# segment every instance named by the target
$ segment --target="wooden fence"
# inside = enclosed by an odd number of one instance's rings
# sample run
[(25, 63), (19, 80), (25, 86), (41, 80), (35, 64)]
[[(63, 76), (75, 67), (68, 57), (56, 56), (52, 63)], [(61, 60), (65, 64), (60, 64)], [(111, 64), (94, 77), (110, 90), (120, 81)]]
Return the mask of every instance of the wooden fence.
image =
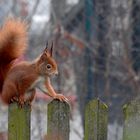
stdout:
[[(104, 103), (97, 99), (90, 101), (87, 105), (85, 109), (85, 121), (84, 136), (84, 140), (107, 140), (107, 136), (108, 114), (108, 107)], [(69, 126), (70, 112), (70, 107), (67, 103), (58, 101), (59, 100), (53, 100), (48, 106), (48, 113), (47, 136), (46, 140), (69, 140), (70, 124)], [(25, 105), (21, 110), (16, 103), (14, 103), (9, 106), (8, 125), (8, 140), (30, 140), (30, 117), (31, 111), (30, 106), (26, 105)], [(140, 105), (139, 100), (134, 100), (136, 101), (133, 101), (129, 104), (125, 105), (123, 109), (124, 113), (124, 129), (123, 140), (139, 140), (140, 138)]]

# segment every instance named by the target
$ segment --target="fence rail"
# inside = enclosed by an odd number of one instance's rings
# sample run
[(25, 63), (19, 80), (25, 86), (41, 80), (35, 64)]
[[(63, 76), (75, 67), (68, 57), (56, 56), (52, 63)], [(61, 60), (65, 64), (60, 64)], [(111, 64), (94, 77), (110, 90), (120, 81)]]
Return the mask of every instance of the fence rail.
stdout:
[[(87, 105), (85, 109), (85, 121), (84, 136), (84, 140), (107, 140), (107, 136), (108, 114), (108, 109), (107, 105), (102, 102), (98, 99), (97, 99), (90, 101)], [(70, 108), (69, 104), (65, 102), (61, 102), (57, 100), (53, 100), (48, 106), (48, 110), (47, 117), (48, 115), (47, 132), (47, 140), (69, 140), (70, 124), (69, 126), (70, 112)], [(30, 140), (30, 121), (31, 110), (30, 106), (26, 105), (26, 104), (21, 108), (15, 103), (14, 103), (9, 106), (8, 123), (8, 140)], [(135, 100), (128, 104), (127, 104), (123, 107), (124, 115), (124, 129), (123, 140), (139, 140), (140, 136), (140, 102), (139, 100)]]

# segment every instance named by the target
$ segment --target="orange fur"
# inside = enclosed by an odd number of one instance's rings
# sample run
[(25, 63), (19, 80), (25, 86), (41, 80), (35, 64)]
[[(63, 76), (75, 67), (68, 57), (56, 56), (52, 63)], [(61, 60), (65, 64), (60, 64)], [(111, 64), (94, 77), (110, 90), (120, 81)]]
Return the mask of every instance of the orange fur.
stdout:
[(21, 106), (25, 103), (23, 102), (27, 102), (31, 103), (34, 98), (35, 92), (35, 88), (40, 86), (38, 85), (42, 84), (40, 85), (45, 85), (45, 87), (48, 91), (49, 95), (54, 98), (58, 99), (62, 101), (67, 100), (64, 96), (60, 94), (56, 94), (56, 93), (51, 85), (49, 77), (54, 74), (58, 73), (57, 69), (57, 65), (55, 61), (52, 57), (52, 46), (50, 50), (49, 51), (47, 47), (40, 56), (32, 62), (22, 62), (13, 66), (13, 60), (14, 60), (24, 53), (27, 47), (26, 43), (27, 39), (26, 24), (18, 20), (8, 20), (3, 27), (0, 32), (0, 36), (2, 36), (2, 38), (0, 38), (0, 79), (1, 95), (4, 102), (8, 104), (14, 101), (17, 101)]
[(26, 24), (20, 21), (20, 20), (8, 19), (5, 23), (3, 27), (0, 30), (0, 92), (2, 89), (3, 82), (7, 74), (7, 73), (12, 66), (13, 64), (13, 60), (14, 60), (22, 55), (25, 51), (27, 47), (26, 43), (27, 41), (27, 34), (26, 30), (27, 28)]

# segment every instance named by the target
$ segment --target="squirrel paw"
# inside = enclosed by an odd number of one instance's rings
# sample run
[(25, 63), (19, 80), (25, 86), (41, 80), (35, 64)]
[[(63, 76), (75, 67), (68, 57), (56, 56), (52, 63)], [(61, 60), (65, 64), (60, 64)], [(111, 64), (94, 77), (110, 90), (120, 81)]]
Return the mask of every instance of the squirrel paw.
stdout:
[(25, 102), (24, 98), (19, 98), (18, 103), (21, 108), (22, 108), (25, 103)]
[(32, 112), (32, 102), (30, 101), (26, 101), (27, 105), (30, 106)]
[(10, 101), (11, 103), (16, 102), (18, 102), (18, 97), (14, 96), (15, 97), (12, 97)]
[(32, 107), (32, 102), (30, 101), (26, 101), (27, 105), (30, 105), (28, 106)]
[(67, 102), (67, 104), (69, 100), (63, 95), (61, 94), (56, 94), (56, 97), (55, 95), (54, 99), (58, 99), (58, 100)]

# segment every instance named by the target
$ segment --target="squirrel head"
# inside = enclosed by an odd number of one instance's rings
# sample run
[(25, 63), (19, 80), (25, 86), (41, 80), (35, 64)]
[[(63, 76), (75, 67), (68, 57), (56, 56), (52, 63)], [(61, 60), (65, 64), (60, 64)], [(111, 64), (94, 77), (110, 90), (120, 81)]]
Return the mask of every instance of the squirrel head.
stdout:
[(53, 42), (50, 49), (48, 47), (48, 43), (47, 41), (46, 47), (41, 55), (39, 59), (38, 64), (39, 71), (41, 75), (46, 75), (50, 76), (53, 75), (57, 75), (58, 73), (57, 63), (56, 62), (53, 57)]

